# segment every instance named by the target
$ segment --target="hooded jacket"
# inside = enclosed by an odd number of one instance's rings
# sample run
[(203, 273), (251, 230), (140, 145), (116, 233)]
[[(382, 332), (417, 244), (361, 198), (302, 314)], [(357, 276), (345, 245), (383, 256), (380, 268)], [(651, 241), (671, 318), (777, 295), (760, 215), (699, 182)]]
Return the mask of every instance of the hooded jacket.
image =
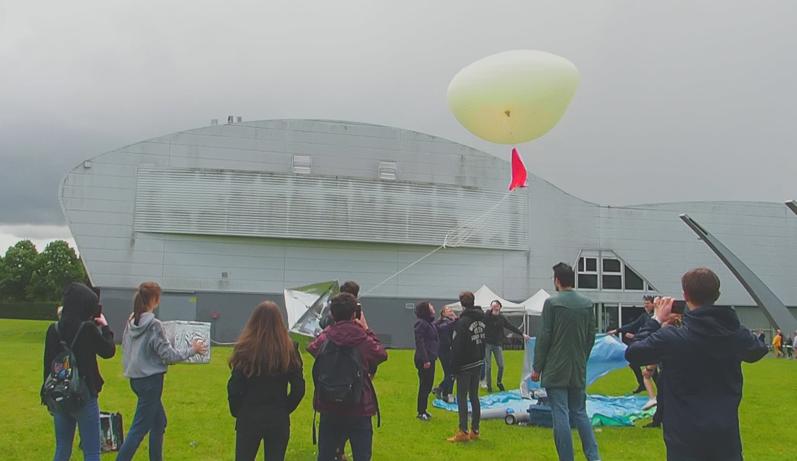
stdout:
[(453, 332), (456, 321), (445, 317), (435, 320), (433, 324), (438, 333), (439, 344), (438, 349), (438, 357), (441, 358), (445, 357), (446, 359), (450, 357), (453, 338)]
[(308, 352), (315, 358), (327, 340), (339, 346), (348, 347), (356, 347), (361, 355), (365, 380), (362, 397), (359, 404), (352, 406), (338, 405), (320, 402), (317, 392), (314, 396), (314, 408), (321, 413), (328, 413), (343, 416), (374, 416), (378, 410), (372, 378), (376, 371), (379, 364), (387, 360), (387, 353), (375, 334), (370, 330), (365, 330), (358, 324), (353, 321), (337, 321), (325, 329), (307, 348)]
[(138, 325), (135, 324), (132, 316), (128, 321), (123, 336), (122, 346), (124, 353), (123, 364), (125, 376), (129, 378), (141, 378), (166, 373), (167, 365), (186, 360), (195, 354), (193, 347), (184, 352), (174, 349), (167, 339), (161, 322), (150, 311), (141, 315)]
[(480, 306), (475, 306), (464, 309), (460, 317), (455, 324), (452, 346), (451, 364), (455, 373), (459, 373), (476, 369), (481, 367), (483, 363), (485, 347), (485, 335), (486, 326), (484, 322), (484, 314)]
[(666, 409), (663, 416), (664, 438), (668, 451), (703, 460), (730, 460), (741, 459), (742, 448), (739, 430), (738, 409), (742, 396), (743, 380), (741, 362), (756, 362), (767, 354), (767, 346), (740, 323), (735, 310), (725, 307), (705, 306), (684, 313), (682, 328), (661, 328), (656, 320), (648, 321), (626, 351), (626, 359), (633, 364), (662, 363), (664, 371), (659, 379), (666, 389), (662, 403)]
[[(108, 326), (98, 327), (92, 320), (99, 312), (98, 298), (95, 292), (85, 285), (80, 283), (71, 283), (64, 291), (62, 316), (58, 323), (58, 329), (62, 338), (66, 343), (71, 345), (78, 331), (81, 330), (74, 347), (73, 352), (77, 361), (79, 374), (85, 381), (91, 394), (96, 397), (101, 390), (104, 382), (98, 367), (96, 357), (109, 358), (115, 356), (115, 345), (113, 339), (113, 333)], [(43, 363), (43, 380), (46, 380), (52, 362), (59, 353), (63, 351), (55, 324), (51, 324), (46, 333)]]
[(421, 368), (423, 364), (429, 362), (433, 365), (438, 356), (439, 342), (440, 344), (438, 332), (432, 323), (434, 320), (433, 315), (426, 318), (418, 318), (414, 325), (415, 342), (416, 346), (415, 351), (414, 360), (416, 368)]

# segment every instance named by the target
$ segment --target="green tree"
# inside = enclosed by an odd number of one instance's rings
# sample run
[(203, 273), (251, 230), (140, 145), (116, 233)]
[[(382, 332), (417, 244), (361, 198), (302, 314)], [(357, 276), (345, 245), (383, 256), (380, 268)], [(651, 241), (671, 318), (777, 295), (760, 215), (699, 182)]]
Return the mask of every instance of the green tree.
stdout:
[(7, 301), (22, 301), (26, 300), (26, 289), (30, 283), (36, 264), (36, 260), (38, 253), (34, 244), (28, 240), (24, 240), (17, 242), (14, 246), (9, 247), (3, 259), (5, 271), (4, 277), (0, 283), (0, 298)]
[(87, 283), (87, 277), (84, 266), (74, 250), (68, 243), (62, 240), (57, 240), (48, 244), (43, 251), (36, 258), (35, 265), (29, 284), (26, 289), (27, 299), (41, 301), (56, 301), (61, 299), (64, 287), (71, 282)]

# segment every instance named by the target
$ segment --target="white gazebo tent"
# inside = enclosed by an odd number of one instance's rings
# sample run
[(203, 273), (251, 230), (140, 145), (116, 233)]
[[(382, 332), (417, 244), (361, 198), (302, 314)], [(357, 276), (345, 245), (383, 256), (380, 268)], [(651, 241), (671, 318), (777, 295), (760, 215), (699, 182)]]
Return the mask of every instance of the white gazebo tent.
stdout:
[(529, 335), (529, 326), (530, 322), (528, 317), (533, 316), (541, 316), (545, 301), (551, 296), (543, 289), (541, 289), (532, 296), (523, 302), (525, 314), (524, 323), (525, 333)]
[[(489, 308), (490, 304), (493, 300), (497, 300), (501, 302), (502, 306), (502, 312), (506, 315), (524, 315), (525, 313), (524, 305), (512, 302), (504, 299), (499, 296), (486, 285), (482, 285), (478, 290), (474, 292), (474, 304), (485, 309)], [(459, 302), (445, 306), (458, 311), (462, 309), (462, 306)]]

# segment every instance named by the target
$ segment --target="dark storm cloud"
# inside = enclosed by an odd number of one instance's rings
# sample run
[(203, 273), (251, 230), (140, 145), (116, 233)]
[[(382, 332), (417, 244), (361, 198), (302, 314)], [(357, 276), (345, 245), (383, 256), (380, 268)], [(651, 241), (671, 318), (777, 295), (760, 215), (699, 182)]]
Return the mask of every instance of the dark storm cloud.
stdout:
[(359, 2), (192, 2), (10, 2), (0, 5), (0, 223), (63, 223), (56, 197), (60, 178), (81, 160), (124, 145), (171, 132), (206, 125), (210, 119), (239, 113), (249, 120), (287, 117), (330, 118), (387, 124), (443, 136), (506, 157), (509, 149), (480, 141), (459, 126), (448, 111), (444, 95), (450, 78), (464, 65), (492, 53), (515, 48), (542, 49), (570, 58), (581, 70), (582, 83), (566, 116), (550, 134), (521, 148), (530, 170), (576, 195), (598, 203), (617, 204), (689, 200), (781, 200), (797, 196), (794, 180), (797, 163), (793, 121), (797, 119), (797, 56), (793, 49), (797, 33), (790, 20), (797, 12), (797, 2), (580, 2), (452, 1)]

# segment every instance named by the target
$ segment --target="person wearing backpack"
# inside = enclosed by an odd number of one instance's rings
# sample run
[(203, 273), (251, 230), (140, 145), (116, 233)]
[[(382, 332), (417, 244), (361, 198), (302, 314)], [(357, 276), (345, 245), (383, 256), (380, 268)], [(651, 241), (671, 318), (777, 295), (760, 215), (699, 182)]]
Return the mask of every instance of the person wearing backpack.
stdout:
[(138, 288), (134, 297), (133, 312), (126, 325), (122, 340), (124, 374), (130, 381), (131, 388), (138, 398), (135, 414), (128, 433), (117, 455), (116, 461), (130, 461), (144, 437), (149, 433), (149, 460), (154, 461), (162, 461), (163, 439), (167, 421), (161, 398), (167, 365), (186, 360), (196, 354), (205, 352), (208, 348), (201, 340), (195, 340), (192, 344), (192, 348), (185, 352), (176, 351), (168, 341), (161, 322), (155, 318), (154, 311), (159, 306), (161, 289), (156, 282), (143, 282)]
[(236, 343), (229, 364), (232, 371), (227, 387), (230, 412), (236, 419), (236, 461), (254, 461), (262, 441), (264, 449), (264, 458), (270, 460), (284, 460), (290, 435), (290, 414), (297, 408), (305, 393), (305, 383), (303, 375), (302, 363), (297, 344), (291, 340), (279, 309), (274, 302), (266, 301), (257, 306), (247, 322)]
[(416, 349), (415, 347), (414, 363), (418, 373), (419, 381), (419, 386), (417, 400), (417, 419), (428, 422), (433, 417), (427, 412), (429, 398), (434, 382), (435, 368), (439, 345), (438, 331), (433, 324), (435, 312), (431, 303), (427, 301), (421, 301), (416, 304), (415, 309), (416, 321), (414, 326)]
[(387, 353), (375, 334), (368, 328), (368, 324), (356, 298), (348, 293), (340, 293), (333, 298), (330, 309), (335, 322), (320, 334), (306, 349), (316, 358), (313, 368), (314, 394), (314, 408), (320, 415), (318, 446), (318, 461), (333, 461), (343, 440), (348, 439), (351, 445), (354, 461), (367, 461), (371, 459), (373, 434), (372, 417), (378, 414), (378, 405), (372, 379), (379, 364), (387, 360)]
[[(484, 322), (484, 313), (480, 307), (474, 305), (474, 296), (472, 292), (462, 292), (459, 297), (460, 302), (463, 307), (463, 312), (454, 327), (454, 333), (452, 347), (451, 365), (456, 375), (459, 424), (459, 430), (447, 440), (451, 442), (465, 442), (479, 439), (480, 417), (479, 386), (480, 375), (484, 357), (485, 348), (486, 326)], [(471, 432), (468, 434), (468, 401), (470, 401), (472, 410), (471, 423)]]
[(98, 461), (100, 454), (100, 418), (97, 399), (104, 382), (98, 368), (96, 357), (111, 358), (115, 353), (114, 335), (101, 311), (96, 293), (83, 283), (71, 283), (65, 288), (60, 320), (50, 325), (46, 333), (44, 353), (44, 383), (41, 390), (42, 401), (53, 415), (56, 438), (54, 461), (68, 461), (71, 456), (76, 424), (80, 433), (81, 445), (85, 460)]

